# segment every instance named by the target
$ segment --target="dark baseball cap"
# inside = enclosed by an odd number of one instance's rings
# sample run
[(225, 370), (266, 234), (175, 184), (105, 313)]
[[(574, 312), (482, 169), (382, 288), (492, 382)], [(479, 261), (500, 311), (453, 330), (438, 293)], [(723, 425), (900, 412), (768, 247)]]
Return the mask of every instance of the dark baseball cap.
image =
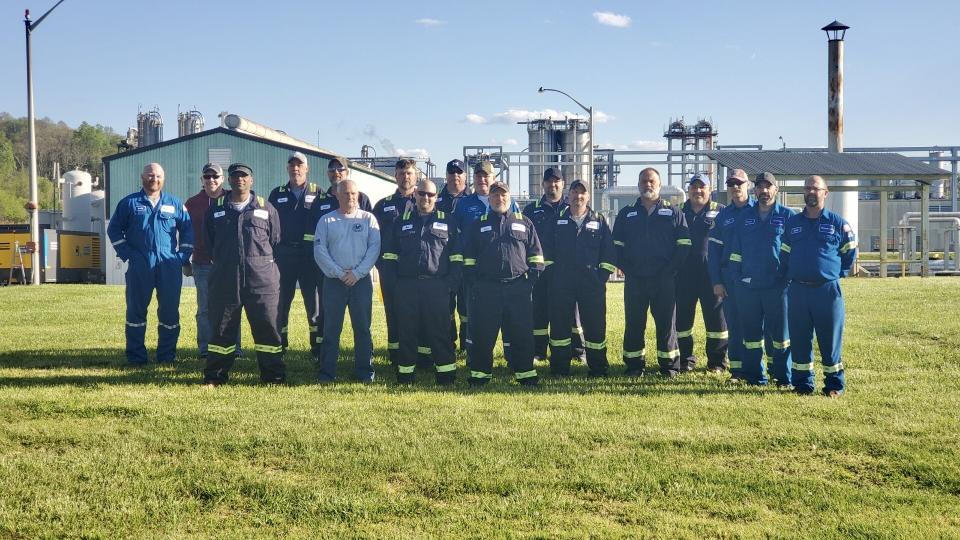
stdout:
[(328, 169), (348, 168), (349, 164), (348, 160), (346, 158), (338, 156), (333, 156), (330, 160), (328, 164)]
[(223, 173), (222, 167), (220, 165), (213, 163), (206, 163), (202, 169), (202, 173), (212, 172), (216, 174), (217, 176), (221, 176)]
[(490, 190), (491, 194), (494, 190), (501, 190), (509, 194), (509, 186), (504, 182), (499, 180), (494, 182), (490, 186)]
[(757, 184), (764, 182), (768, 183), (771, 185), (776, 185), (776, 180), (775, 176), (771, 173), (767, 172), (763, 172), (756, 175), (754, 182)]
[(492, 164), (488, 161), (480, 161), (475, 165), (474, 170), (475, 173), (485, 173), (492, 176), (494, 173), (494, 169)]
[(585, 192), (589, 192), (589, 189), (587, 185), (584, 181), (577, 179), (570, 184), (569, 189), (571, 191), (576, 188), (582, 188)]
[(728, 174), (726, 179), (726, 183), (729, 184), (731, 183), (740, 184), (749, 182), (749, 179), (746, 173), (743, 169), (732, 169)]
[(551, 167), (545, 170), (543, 174), (543, 181), (546, 181), (554, 179), (558, 179), (562, 180), (563, 178), (559, 171), (555, 168)]
[(464, 172), (466, 169), (464, 163), (459, 159), (453, 159), (447, 163), (446, 168), (446, 172), (450, 173), (453, 172)]
[(247, 165), (242, 163), (232, 163), (228, 168), (228, 175), (233, 175), (238, 172), (243, 172), (252, 177), (253, 173), (251, 168)]
[(699, 182), (705, 186), (710, 185), (710, 178), (708, 174), (704, 173), (694, 173), (687, 182), (687, 186), (689, 186), (695, 182)]

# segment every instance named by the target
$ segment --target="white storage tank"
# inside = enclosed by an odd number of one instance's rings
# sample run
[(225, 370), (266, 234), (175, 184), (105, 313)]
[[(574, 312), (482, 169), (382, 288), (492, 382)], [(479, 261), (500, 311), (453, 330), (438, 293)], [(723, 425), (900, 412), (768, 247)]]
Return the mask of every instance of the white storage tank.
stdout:
[(92, 185), (92, 178), (90, 174), (84, 171), (75, 170), (67, 172), (64, 176), (63, 189), (63, 207), (62, 228), (69, 231), (88, 232), (93, 232), (92, 216), (93, 200), (91, 195)]

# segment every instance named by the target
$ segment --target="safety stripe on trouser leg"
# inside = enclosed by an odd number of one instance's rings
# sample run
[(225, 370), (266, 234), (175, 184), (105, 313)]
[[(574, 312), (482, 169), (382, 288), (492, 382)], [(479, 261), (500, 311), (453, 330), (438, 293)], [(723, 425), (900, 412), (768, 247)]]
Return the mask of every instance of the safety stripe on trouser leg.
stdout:
[(693, 334), (693, 329), (691, 328), (692, 329), (681, 331), (677, 331), (677, 337), (680, 338), (684, 338), (691, 337)]
[(208, 352), (210, 352), (227, 355), (232, 354), (236, 351), (236, 345), (233, 345), (225, 347), (212, 344), (208, 344)]
[(287, 334), (288, 332), (288, 327), (285, 326), (285, 327), (280, 328), (279, 333), (283, 334)]
[(278, 345), (274, 346), (268, 345), (255, 344), (254, 349), (259, 352), (272, 353), (281, 353), (283, 350), (282, 346)]
[(408, 365), (410, 366), (402, 365), (398, 365), (398, 373), (401, 374), (410, 374), (415, 372), (415, 365)]
[(790, 346), (791, 343), (790, 340), (786, 340), (782, 342), (773, 341), (773, 348), (781, 350), (785, 349)]
[(709, 332), (709, 330), (706, 334), (706, 338), (719, 339), (729, 339), (729, 331), (713, 332)]
[(533, 330), (533, 335), (536, 336), (548, 336), (549, 332), (548, 328), (536, 328), (534, 329)]
[(745, 341), (744, 339), (743, 344), (746, 349), (759, 349), (762, 347), (763, 343), (762, 341)]
[(732, 369), (741, 369), (743, 365), (741, 360), (729, 360), (729, 368)]
[(449, 363), (451, 364), (437, 365), (436, 368), (436, 373), (443, 373), (456, 371), (456, 363)]
[(472, 371), (470, 372), (470, 376), (471, 378), (480, 379), (491, 379), (492, 377), (492, 373), (487, 373), (479, 371)]
[(607, 341), (605, 340), (601, 342), (592, 342), (585, 340), (583, 343), (585, 348), (593, 350), (603, 350), (607, 345)]
[(646, 351), (642, 349), (638, 351), (623, 351), (623, 358), (627, 359), (638, 358), (642, 358)]
[(792, 369), (795, 371), (813, 371), (813, 363), (799, 363), (794, 361), (792, 364)]
[(324, 339), (324, 337), (322, 336), (317, 336), (315, 341), (317, 345), (323, 343)]
[(667, 359), (679, 358), (680, 354), (678, 349), (668, 351), (663, 351), (657, 350), (657, 357)]
[(127, 321), (125, 326), (134, 327), (146, 327), (147, 322), (141, 323), (134, 323)]
[(312, 332), (316, 332), (318, 331), (318, 327), (316, 326), (309, 326), (309, 331)]
[(180, 324), (169, 325), (162, 323), (158, 322), (159, 326), (169, 330), (173, 330), (179, 328)]
[(536, 369), (527, 371), (514, 373), (516, 380), (520, 380), (538, 376), (537, 375)]
[(388, 342), (387, 347), (390, 350), (398, 350), (399, 348), (399, 343), (397, 342)]
[(838, 373), (844, 369), (843, 363), (840, 362), (832, 366), (824, 365), (823, 370), (824, 373)]
[(420, 354), (423, 354), (428, 355), (432, 354), (432, 349), (429, 347), (422, 346), (418, 346), (416, 351)]
[(568, 338), (564, 339), (557, 340), (553, 339), (550, 339), (549, 342), (552, 347), (556, 347), (569, 346), (572, 342), (572, 338)]

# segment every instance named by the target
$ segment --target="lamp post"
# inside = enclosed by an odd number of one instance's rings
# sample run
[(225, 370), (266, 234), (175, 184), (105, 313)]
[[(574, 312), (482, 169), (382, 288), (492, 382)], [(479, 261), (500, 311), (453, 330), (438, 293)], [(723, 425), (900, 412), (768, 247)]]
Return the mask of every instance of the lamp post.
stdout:
[(25, 27), (26, 54), (27, 95), (28, 105), (29, 159), (29, 200), (27, 204), (30, 222), (30, 242), (34, 249), (30, 255), (31, 259), (31, 285), (40, 285), (39, 269), (40, 265), (38, 245), (39, 241), (39, 226), (36, 151), (35, 120), (32, 75), (31, 48), (31, 39), (32, 31), (57, 7), (65, 0), (59, 0), (54, 6), (33, 23), (30, 19), (29, 9), (25, 11), (24, 23)]
[(541, 86), (538, 91), (539, 93), (550, 92), (555, 92), (563, 94), (570, 99), (588, 113), (589, 117), (589, 178), (586, 179), (589, 183), (591, 194), (591, 200), (592, 204), (599, 208), (598, 203), (595, 198), (594, 181), (594, 129), (593, 106), (587, 107), (577, 100), (565, 92), (561, 90), (549, 88), (545, 88)]

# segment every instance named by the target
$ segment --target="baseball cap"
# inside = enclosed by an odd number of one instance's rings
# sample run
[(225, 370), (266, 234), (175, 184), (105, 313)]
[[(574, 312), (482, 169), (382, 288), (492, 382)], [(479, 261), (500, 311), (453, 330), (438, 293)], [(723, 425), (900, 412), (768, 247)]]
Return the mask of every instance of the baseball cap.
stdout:
[(348, 168), (348, 161), (345, 157), (335, 156), (330, 159), (328, 165), (328, 169), (344, 168), (344, 169)]
[(474, 170), (475, 173), (480, 173), (482, 172), (490, 175), (494, 175), (494, 170), (492, 164), (488, 161), (480, 161), (475, 165)]
[(459, 159), (453, 159), (447, 163), (446, 168), (446, 172), (463, 172), (466, 170), (463, 162)]
[(245, 172), (247, 175), (252, 176), (253, 172), (251, 168), (247, 165), (242, 163), (232, 163), (228, 168), (228, 174), (232, 175), (236, 172)]
[(589, 191), (588, 187), (584, 181), (578, 179), (576, 180), (575, 180), (570, 184), (569, 189), (571, 191), (575, 188), (579, 187), (583, 189), (585, 191), (589, 192)]
[(556, 168), (550, 167), (545, 170), (543, 174), (543, 181), (554, 179), (554, 178), (562, 180), (562, 176)]
[(759, 184), (761, 182), (766, 182), (772, 185), (776, 185), (776, 180), (775, 176), (771, 173), (767, 172), (763, 172), (756, 175), (755, 180), (754, 179), (755, 184)]
[(218, 176), (222, 176), (223, 173), (222, 168), (220, 165), (213, 163), (206, 163), (202, 169), (202, 173), (206, 173), (209, 171), (214, 173)]
[(292, 152), (288, 158), (288, 163), (295, 159), (305, 164), (309, 162), (308, 161), (306, 155), (298, 151), (294, 151), (296, 152)]
[(491, 194), (495, 189), (501, 190), (509, 194), (509, 186), (504, 182), (499, 180), (492, 183), (490, 187)]
[(694, 173), (687, 182), (687, 186), (689, 186), (695, 182), (699, 182), (705, 186), (710, 185), (710, 178), (708, 174), (704, 173)]
[(750, 181), (746, 173), (743, 169), (732, 169), (728, 174), (726, 179), (727, 183), (731, 183), (731, 181), (737, 181), (733, 183), (746, 183)]

